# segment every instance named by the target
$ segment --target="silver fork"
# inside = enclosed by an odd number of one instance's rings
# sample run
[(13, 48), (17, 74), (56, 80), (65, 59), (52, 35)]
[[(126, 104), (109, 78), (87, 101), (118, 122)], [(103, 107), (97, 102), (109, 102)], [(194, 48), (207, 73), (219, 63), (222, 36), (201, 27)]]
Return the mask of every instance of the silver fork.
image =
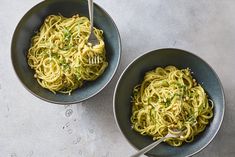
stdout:
[(130, 156), (131, 157), (139, 157), (145, 153), (149, 151), (155, 147), (168, 138), (172, 138), (181, 137), (179, 136), (183, 135), (184, 131), (174, 130), (178, 132), (177, 134), (173, 134), (169, 132), (167, 135), (156, 141), (140, 150), (136, 153), (135, 154)]
[[(99, 43), (98, 39), (97, 38), (94, 33), (93, 24), (93, 0), (88, 0), (88, 6), (89, 12), (90, 24), (91, 22), (90, 27), (90, 32), (91, 32), (88, 39), (88, 43), (90, 43), (92, 47), (93, 46), (98, 45)], [(96, 56), (91, 57), (90, 56), (88, 60), (89, 64), (99, 64), (100, 62), (100, 57), (96, 55)]]

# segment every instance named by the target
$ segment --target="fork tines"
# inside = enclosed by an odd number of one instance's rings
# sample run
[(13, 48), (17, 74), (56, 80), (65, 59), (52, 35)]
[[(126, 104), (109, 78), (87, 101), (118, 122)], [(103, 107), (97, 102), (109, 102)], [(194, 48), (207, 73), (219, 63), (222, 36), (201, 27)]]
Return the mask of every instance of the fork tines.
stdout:
[(90, 65), (91, 64), (99, 64), (100, 62), (100, 57), (99, 56), (95, 56), (93, 57), (89, 57), (88, 61)]

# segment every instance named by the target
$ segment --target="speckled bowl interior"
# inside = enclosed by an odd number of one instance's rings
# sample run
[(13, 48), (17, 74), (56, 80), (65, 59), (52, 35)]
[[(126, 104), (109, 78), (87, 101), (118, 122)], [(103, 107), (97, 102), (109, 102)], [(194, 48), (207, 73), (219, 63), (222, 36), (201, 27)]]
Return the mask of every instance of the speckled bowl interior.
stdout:
[(147, 153), (148, 156), (159, 157), (179, 157), (190, 156), (198, 152), (204, 148), (210, 143), (217, 133), (221, 125), (223, 118), (224, 113), (225, 103), (224, 95), (222, 86), (218, 77), (211, 67), (204, 61), (200, 58), (193, 54), (182, 50), (176, 49), (160, 49), (145, 54), (133, 61), (125, 70), (121, 76), (117, 84), (114, 94), (114, 113), (116, 120), (118, 126), (123, 134), (129, 142), (133, 146), (138, 149), (140, 149), (148, 145), (153, 142), (151, 137), (143, 136), (131, 129), (130, 116), (131, 118), (131, 100), (132, 90), (134, 86), (142, 82), (145, 73), (150, 70), (154, 69), (156, 67), (164, 67), (168, 65), (173, 65), (179, 68), (186, 68), (188, 67), (194, 72), (193, 77), (201, 84), (208, 94), (210, 98), (214, 101), (214, 116), (210, 123), (206, 128), (200, 135), (196, 136), (194, 142), (184, 144), (180, 147), (173, 147), (165, 143), (162, 143)]
[(102, 8), (95, 4), (94, 5), (94, 26), (104, 31), (104, 39), (106, 46), (107, 59), (109, 63), (107, 68), (101, 77), (94, 81), (86, 82), (84, 86), (78, 89), (71, 94), (73, 95), (58, 94), (54, 94), (48, 90), (41, 87), (33, 76), (34, 75), (34, 71), (30, 69), (27, 63), (27, 57), (26, 59), (27, 52), (30, 46), (32, 36), (34, 36), (36, 31), (38, 30), (43, 23), (45, 18), (49, 15), (54, 14), (60, 14), (66, 17), (70, 17), (77, 14), (88, 17), (88, 8), (87, 1), (83, 0), (47, 0), (42, 2), (35, 6), (26, 13), (20, 21), (14, 33), (12, 41), (11, 50), (12, 63), (18, 77), (23, 84), (31, 93), (40, 98), (47, 101), (54, 103), (63, 104), (67, 104), (80, 102), (89, 98), (93, 96), (103, 89), (106, 86), (113, 76), (118, 66), (120, 58), (121, 48), (121, 43), (119, 33), (117, 28), (115, 24), (111, 18)]

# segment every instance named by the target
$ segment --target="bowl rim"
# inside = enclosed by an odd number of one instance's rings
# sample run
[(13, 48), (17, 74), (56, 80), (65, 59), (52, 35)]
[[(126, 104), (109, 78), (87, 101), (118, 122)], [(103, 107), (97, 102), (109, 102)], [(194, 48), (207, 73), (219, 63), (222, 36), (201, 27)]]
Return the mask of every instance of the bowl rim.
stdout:
[[(120, 76), (116, 84), (113, 95), (113, 111), (115, 122), (118, 128), (118, 129), (125, 138), (128, 143), (137, 150), (139, 150), (135, 145), (131, 143), (123, 132), (121, 128), (117, 119), (115, 105), (116, 107), (115, 99), (116, 101), (116, 92), (120, 82), (123, 76), (130, 67), (133, 64), (138, 60), (147, 55), (154, 52), (157, 53), (159, 53), (155, 51), (168, 50), (177, 50), (188, 53), (189, 54), (205, 63), (211, 70), (215, 75), (217, 80), (218, 80), (221, 92), (222, 92), (222, 105), (221, 103), (223, 110), (219, 112), (222, 112), (221, 121), (220, 119), (219, 124), (214, 134), (210, 140), (203, 146), (199, 149), (189, 154), (184, 157), (189, 157), (194, 155), (200, 152), (201, 151), (210, 144), (217, 134), (221, 127), (224, 117), (226, 100), (225, 99), (224, 89), (223, 88), (222, 83), (217, 74), (211, 66), (203, 59), (197, 55), (189, 51), (177, 48), (172, 48), (164, 47), (162, 48), (151, 50), (143, 54), (141, 54), (132, 60), (123, 71)], [(155, 156), (157, 155), (149, 154), (148, 152), (144, 154), (147, 156)]]
[[(87, 97), (79, 100), (63, 102), (59, 101), (50, 100), (46, 98), (40, 96), (35, 93), (25, 85), (17, 73), (17, 71), (15, 67), (16, 66), (14, 62), (13, 61), (13, 49), (15, 41), (15, 36), (18, 31), (21, 24), (24, 18), (25, 18), (32, 13), (32, 11), (40, 5), (50, 3), (50, 1), (42, 1), (31, 7), (23, 16), (19, 21), (16, 26), (11, 39), (11, 45), (10, 49), (11, 55), (11, 62), (15, 73), (18, 79), (26, 90), (30, 92), (33, 95), (40, 99), (50, 103), (61, 105), (67, 105), (76, 104), (84, 101), (93, 97), (99, 93), (110, 83), (114, 76), (115, 75), (120, 63), (122, 50), (122, 46), (120, 33), (117, 27), (117, 26), (112, 18), (107, 12), (107, 11), (100, 6), (94, 2), (94, 9), (95, 7), (97, 8), (106, 14), (107, 16), (110, 20), (114, 27), (114, 28), (116, 31), (118, 39), (118, 46), (119, 48), (118, 53), (117, 64), (112, 73), (110, 78), (108, 80), (98, 91)], [(55, 2), (56, 2), (56, 0), (52, 0)], [(58, 1), (59, 2), (62, 0)]]

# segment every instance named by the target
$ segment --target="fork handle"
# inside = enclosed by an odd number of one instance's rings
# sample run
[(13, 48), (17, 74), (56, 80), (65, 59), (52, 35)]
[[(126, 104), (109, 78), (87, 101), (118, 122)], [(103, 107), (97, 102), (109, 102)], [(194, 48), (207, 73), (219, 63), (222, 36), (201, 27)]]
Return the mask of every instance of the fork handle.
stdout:
[(130, 156), (131, 157), (139, 157), (145, 153), (149, 151), (155, 147), (159, 144), (166, 139), (170, 137), (173, 137), (169, 134), (168, 134), (164, 137), (163, 137), (160, 139), (145, 147), (139, 151), (135, 154)]
[(93, 29), (93, 0), (88, 0), (88, 3), (89, 15), (91, 26), (90, 28), (92, 33)]

